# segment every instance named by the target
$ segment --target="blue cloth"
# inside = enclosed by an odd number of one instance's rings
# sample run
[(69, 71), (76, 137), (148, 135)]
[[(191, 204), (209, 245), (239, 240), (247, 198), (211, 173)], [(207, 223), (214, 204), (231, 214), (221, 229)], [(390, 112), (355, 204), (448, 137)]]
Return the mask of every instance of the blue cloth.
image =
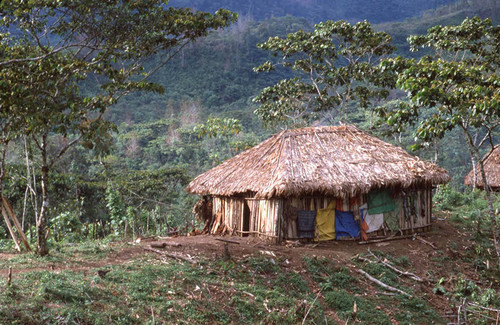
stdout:
[(335, 212), (335, 226), (336, 238), (345, 237), (356, 237), (360, 236), (360, 227), (358, 223), (354, 219), (353, 211), (352, 213), (347, 211), (345, 212), (337, 210)]

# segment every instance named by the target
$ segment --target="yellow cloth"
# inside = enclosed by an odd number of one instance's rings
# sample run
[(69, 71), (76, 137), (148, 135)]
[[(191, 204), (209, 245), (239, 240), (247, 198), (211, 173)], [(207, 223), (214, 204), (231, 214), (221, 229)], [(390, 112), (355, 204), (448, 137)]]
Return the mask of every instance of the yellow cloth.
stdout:
[(316, 238), (319, 238), (319, 241), (331, 240), (335, 240), (335, 212), (336, 202), (332, 200), (326, 209), (318, 209), (316, 217)]

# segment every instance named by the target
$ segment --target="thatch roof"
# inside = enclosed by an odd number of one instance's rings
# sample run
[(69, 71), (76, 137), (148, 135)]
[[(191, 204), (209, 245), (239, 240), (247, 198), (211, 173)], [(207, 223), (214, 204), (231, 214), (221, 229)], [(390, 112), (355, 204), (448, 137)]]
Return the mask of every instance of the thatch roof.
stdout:
[(353, 126), (341, 125), (342, 126), (313, 127), (284, 131), (274, 135), (256, 146), (224, 162), (218, 166), (200, 175), (191, 182), (186, 189), (188, 192), (203, 195), (231, 196), (246, 193), (254, 194), (258, 198), (285, 197), (318, 194), (339, 197), (349, 197), (368, 192), (372, 189), (392, 186), (406, 188), (414, 186), (439, 184), (449, 181), (448, 173), (436, 165), (423, 161), (400, 148), (385, 142), (364, 132)]
[[(497, 145), (495, 148), (483, 157), (483, 163), (485, 171), (487, 181), (490, 187), (495, 188), (500, 188), (500, 145)], [(476, 187), (483, 188), (484, 186), (480, 172), (479, 167), (476, 167)], [(472, 186), (474, 181), (473, 180), (473, 170), (471, 170), (465, 178), (464, 183), (468, 186)]]

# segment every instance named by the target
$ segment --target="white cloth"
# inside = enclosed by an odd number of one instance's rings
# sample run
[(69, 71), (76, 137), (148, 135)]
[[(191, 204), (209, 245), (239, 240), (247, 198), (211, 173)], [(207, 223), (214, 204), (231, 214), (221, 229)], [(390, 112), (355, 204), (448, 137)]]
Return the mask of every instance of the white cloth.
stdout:
[(368, 226), (367, 234), (378, 230), (382, 228), (383, 227), (384, 217), (383, 213), (379, 214), (372, 215), (368, 214), (367, 205), (368, 204), (363, 204), (360, 208), (363, 220), (365, 221)]

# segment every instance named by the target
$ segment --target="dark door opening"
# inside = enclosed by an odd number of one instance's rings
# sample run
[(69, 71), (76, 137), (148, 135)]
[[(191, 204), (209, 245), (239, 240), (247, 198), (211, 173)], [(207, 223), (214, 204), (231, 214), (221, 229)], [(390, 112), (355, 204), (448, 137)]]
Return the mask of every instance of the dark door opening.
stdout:
[(244, 201), (243, 217), (242, 232), (243, 230), (242, 236), (245, 237), (249, 236), (250, 226), (250, 209), (247, 201)]

